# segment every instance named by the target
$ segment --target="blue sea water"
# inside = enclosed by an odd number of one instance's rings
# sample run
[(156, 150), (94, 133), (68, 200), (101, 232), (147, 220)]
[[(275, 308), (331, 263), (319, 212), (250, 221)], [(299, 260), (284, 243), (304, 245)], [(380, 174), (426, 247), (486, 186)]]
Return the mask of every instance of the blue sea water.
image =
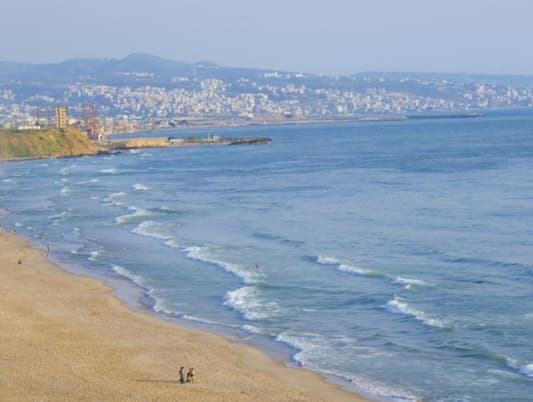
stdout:
[[(139, 150), (106, 156), (15, 162), (0, 164), (0, 225), (13, 228), (42, 245), (50, 244), (54, 260), (112, 278), (125, 278), (144, 289), (144, 301), (156, 311), (184, 320), (202, 323), (215, 330), (228, 330), (241, 339), (290, 352), (291, 362), (346, 380), (360, 392), (376, 400), (495, 401), (530, 401), (533, 397), (533, 112), (529, 111), (493, 112), (478, 119), (452, 119), (308, 126), (255, 127), (211, 130), (224, 136), (267, 135), (274, 139), (271, 145), (233, 146)], [(169, 135), (190, 135), (179, 131)]]

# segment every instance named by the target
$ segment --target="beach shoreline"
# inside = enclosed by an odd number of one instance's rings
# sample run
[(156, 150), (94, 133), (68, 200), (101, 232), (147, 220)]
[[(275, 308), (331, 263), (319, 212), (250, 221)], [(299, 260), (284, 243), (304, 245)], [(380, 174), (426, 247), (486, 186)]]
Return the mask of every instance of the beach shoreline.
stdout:
[[(327, 381), (321, 374), (304, 369), (289, 367), (256, 349), (233, 341), (221, 335), (181, 325), (176, 321), (159, 317), (155, 314), (131, 308), (127, 302), (117, 297), (112, 287), (102, 279), (69, 272), (48, 259), (43, 251), (35, 247), (27, 240), (12, 234), (0, 236), (0, 312), (4, 329), (1, 335), (2, 374), (0, 378), (0, 397), (4, 400), (34, 400), (38, 399), (101, 400), (123, 399), (134, 400), (232, 400), (364, 401), (362, 397)], [(179, 384), (177, 373), (181, 364), (187, 367), (196, 367), (197, 384)]]

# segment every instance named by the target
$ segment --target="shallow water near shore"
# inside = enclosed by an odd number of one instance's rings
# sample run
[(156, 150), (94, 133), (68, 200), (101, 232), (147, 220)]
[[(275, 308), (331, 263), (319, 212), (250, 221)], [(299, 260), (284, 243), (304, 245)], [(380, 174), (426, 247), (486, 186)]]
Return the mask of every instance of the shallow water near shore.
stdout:
[(147, 303), (157, 312), (224, 331), (280, 353), (290, 351), (294, 363), (351, 381), (358, 390), (378, 400), (497, 401), (501, 400), (528, 401), (533, 390), (533, 252), (533, 186), (530, 179), (533, 166), (533, 113), (529, 111), (491, 113), (479, 119), (416, 121), (294, 127), (254, 127), (214, 131), (225, 136), (267, 136), (274, 138), (271, 145), (139, 150), (106, 156), (5, 163), (0, 169), (1, 224), (50, 247), (54, 259), (105, 277), (124, 278), (142, 289)]

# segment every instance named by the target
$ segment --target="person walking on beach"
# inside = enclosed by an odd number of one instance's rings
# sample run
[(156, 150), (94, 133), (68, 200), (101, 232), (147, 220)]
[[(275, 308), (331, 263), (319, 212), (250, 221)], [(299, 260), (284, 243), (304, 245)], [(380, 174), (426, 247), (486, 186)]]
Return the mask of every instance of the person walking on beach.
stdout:
[(180, 379), (180, 383), (185, 383), (185, 368), (182, 366), (179, 371)]
[(194, 383), (194, 380), (195, 372), (194, 368), (190, 368), (187, 374), (187, 382)]

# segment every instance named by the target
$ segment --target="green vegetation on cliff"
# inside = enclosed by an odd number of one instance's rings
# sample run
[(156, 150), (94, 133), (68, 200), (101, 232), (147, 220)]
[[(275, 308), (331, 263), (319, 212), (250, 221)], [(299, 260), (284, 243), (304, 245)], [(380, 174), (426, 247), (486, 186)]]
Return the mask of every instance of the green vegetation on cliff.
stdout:
[(30, 130), (0, 130), (0, 160), (31, 158), (59, 157), (89, 155), (97, 154), (100, 150), (96, 145), (91, 142), (78, 130), (71, 128), (66, 129)]

